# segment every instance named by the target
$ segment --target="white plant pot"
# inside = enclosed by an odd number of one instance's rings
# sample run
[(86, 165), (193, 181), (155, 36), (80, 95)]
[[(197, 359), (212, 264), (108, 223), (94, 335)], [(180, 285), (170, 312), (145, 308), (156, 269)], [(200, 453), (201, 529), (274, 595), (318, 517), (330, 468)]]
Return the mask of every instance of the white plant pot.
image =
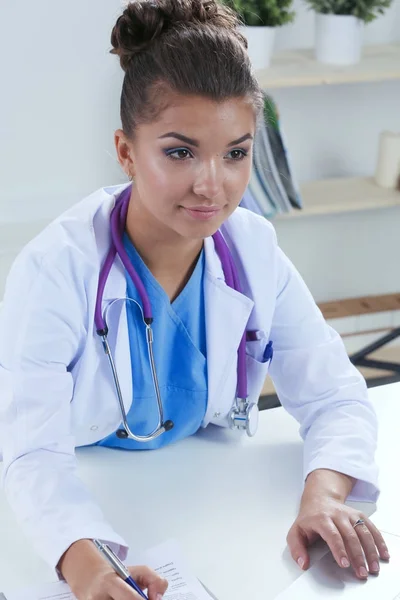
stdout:
[(264, 69), (269, 66), (274, 47), (276, 27), (256, 26), (247, 26), (242, 28), (242, 32), (248, 42), (248, 52), (252, 65), (254, 69)]
[(335, 65), (350, 65), (358, 63), (361, 58), (364, 24), (361, 20), (353, 16), (342, 15), (324, 14), (316, 13), (315, 48), (316, 59), (320, 62)]

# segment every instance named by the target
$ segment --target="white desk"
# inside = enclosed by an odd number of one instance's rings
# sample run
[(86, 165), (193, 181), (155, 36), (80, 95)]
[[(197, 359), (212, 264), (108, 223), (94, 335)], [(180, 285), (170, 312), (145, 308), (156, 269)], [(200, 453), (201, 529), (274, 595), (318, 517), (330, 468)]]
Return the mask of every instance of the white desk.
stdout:
[[(260, 430), (254, 440), (236, 433), (211, 426), (177, 445), (157, 451), (131, 452), (94, 448), (78, 449), (81, 476), (98, 499), (107, 517), (132, 545), (145, 548), (171, 537), (179, 539), (195, 572), (220, 600), (241, 600), (245, 598), (259, 598), (271, 600), (302, 574), (286, 549), (286, 535), (295, 518), (302, 489), (302, 442), (298, 435), (298, 424), (281, 408), (261, 412)], [(394, 494), (398, 473), (397, 467), (400, 454), (400, 384), (372, 389), (370, 393), (378, 412), (381, 429), (378, 459), (382, 470), (382, 507), (396, 514), (399, 496)], [(0, 532), (4, 550), (0, 556), (0, 587), (15, 584), (26, 585), (54, 580), (53, 572), (28, 549), (1, 492), (0, 497)], [(374, 510), (374, 505), (363, 505), (362, 509), (370, 515)], [(312, 551), (313, 561), (324, 551), (320, 548)], [(24, 577), (20, 575), (20, 564), (24, 565)]]

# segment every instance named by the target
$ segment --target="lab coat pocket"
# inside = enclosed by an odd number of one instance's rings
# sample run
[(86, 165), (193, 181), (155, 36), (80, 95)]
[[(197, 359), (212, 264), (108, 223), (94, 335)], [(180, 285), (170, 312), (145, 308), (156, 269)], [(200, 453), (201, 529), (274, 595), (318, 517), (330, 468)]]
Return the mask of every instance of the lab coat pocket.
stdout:
[(273, 342), (268, 340), (264, 334), (260, 339), (255, 339), (246, 342), (246, 358), (248, 378), (248, 393), (250, 401), (257, 402), (267, 376), (270, 363), (273, 356)]
[(248, 384), (248, 398), (250, 402), (255, 402), (257, 403), (268, 373), (269, 363), (270, 365), (270, 360), (262, 362), (256, 360), (251, 356), (247, 354), (246, 357), (247, 372)]
[(250, 356), (260, 363), (270, 362), (272, 358), (273, 350), (273, 345), (272, 341), (269, 341), (264, 331), (253, 331), (247, 332), (246, 349), (246, 354)]

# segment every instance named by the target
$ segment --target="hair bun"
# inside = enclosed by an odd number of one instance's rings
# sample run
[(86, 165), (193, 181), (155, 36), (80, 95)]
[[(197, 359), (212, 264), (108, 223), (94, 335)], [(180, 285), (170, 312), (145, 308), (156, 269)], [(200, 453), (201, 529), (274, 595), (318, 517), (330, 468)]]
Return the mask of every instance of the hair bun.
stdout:
[(199, 24), (208, 22), (226, 29), (235, 29), (239, 23), (239, 19), (233, 11), (216, 0), (134, 0), (129, 2), (123, 13), (118, 19), (112, 31), (111, 42), (113, 47), (111, 54), (117, 54), (120, 58), (121, 67), (126, 71), (131, 60), (136, 54), (144, 50), (156, 39), (169, 30), (184, 25)]

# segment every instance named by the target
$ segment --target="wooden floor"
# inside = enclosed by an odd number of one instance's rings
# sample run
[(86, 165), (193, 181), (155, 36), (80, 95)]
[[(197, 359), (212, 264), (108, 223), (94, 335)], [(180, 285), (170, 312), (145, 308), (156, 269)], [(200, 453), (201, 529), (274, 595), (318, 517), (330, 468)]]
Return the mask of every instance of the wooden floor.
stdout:
[[(383, 348), (368, 356), (371, 358), (378, 360), (383, 360), (400, 363), (400, 345), (398, 346), (394, 346), (387, 348)], [(380, 377), (384, 378), (384, 377), (392, 375), (394, 373), (381, 370), (361, 367), (359, 369), (368, 382), (369, 379)], [(261, 396), (275, 395), (276, 393), (271, 379), (267, 377), (262, 391)]]

